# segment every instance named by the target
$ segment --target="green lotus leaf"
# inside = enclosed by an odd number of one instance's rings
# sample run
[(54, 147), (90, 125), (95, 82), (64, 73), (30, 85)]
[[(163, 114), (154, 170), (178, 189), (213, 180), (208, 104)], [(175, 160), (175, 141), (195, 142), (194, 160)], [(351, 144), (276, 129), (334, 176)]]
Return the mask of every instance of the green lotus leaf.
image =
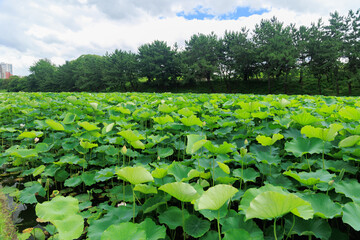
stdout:
[(151, 175), (155, 178), (160, 178), (158, 179), (164, 178), (167, 174), (167, 169), (159, 168), (157, 168), (151, 172)]
[[(323, 149), (323, 142), (321, 139), (313, 138), (296, 138), (291, 141), (285, 143), (285, 150), (294, 154), (294, 156), (299, 157), (300, 157), (305, 154), (309, 153), (310, 154), (318, 153), (322, 153)], [(330, 151), (327, 148), (325, 152), (326, 152)]]
[(160, 158), (165, 158), (170, 156), (173, 155), (174, 151), (172, 148), (157, 148), (157, 153)]
[(162, 224), (166, 224), (169, 228), (173, 230), (180, 226), (182, 226), (182, 219), (183, 215), (185, 220), (189, 215), (188, 211), (185, 208), (183, 211), (177, 207), (171, 206), (164, 212), (159, 215), (159, 222)]
[(92, 124), (88, 122), (78, 122), (78, 125), (82, 127), (87, 131), (92, 131), (101, 129), (95, 124)]
[[(300, 236), (314, 236), (319, 239), (329, 239), (331, 235), (332, 230), (329, 224), (326, 220), (322, 219), (313, 219), (305, 220), (300, 218), (296, 218), (295, 220), (295, 224), (292, 230), (292, 234), (296, 234)], [(286, 224), (290, 227), (293, 225), (292, 220), (291, 220), (286, 219)]]
[(198, 151), (201, 147), (203, 147), (206, 142), (207, 142), (206, 137), (205, 135), (197, 135), (191, 134), (187, 136), (187, 142), (186, 153), (189, 154), (193, 154)]
[(217, 163), (222, 170), (227, 174), (230, 174), (230, 168), (225, 164), (221, 162), (217, 161)]
[(233, 175), (238, 178), (240, 178), (245, 182), (255, 182), (256, 180), (256, 178), (260, 177), (260, 173), (254, 169), (252, 168), (248, 168), (244, 169), (237, 169), (233, 171)]
[(248, 112), (254, 112), (259, 111), (261, 107), (265, 107), (264, 105), (259, 102), (239, 102), (238, 105), (240, 105), (242, 109)]
[(129, 222), (124, 222), (126, 223), (114, 224), (112, 225), (104, 231), (101, 237), (101, 240), (115, 240), (113, 239), (120, 240), (146, 240), (146, 234), (145, 230), (141, 229), (138, 224), (136, 224)]
[(102, 130), (102, 134), (103, 134), (106, 135), (104, 134), (111, 132), (109, 131), (113, 131), (112, 130), (115, 125), (115, 123), (107, 124), (104, 123), (105, 126), (104, 126)]
[(191, 126), (196, 125), (201, 127), (203, 126), (203, 122), (198, 118), (194, 115), (192, 115), (189, 117), (181, 118), (180, 121), (186, 126)]
[(350, 121), (359, 121), (360, 119), (360, 110), (349, 106), (346, 106), (338, 111), (339, 115), (344, 119)]
[(64, 124), (70, 124), (74, 122), (76, 118), (76, 114), (72, 113), (67, 113), (64, 118), (63, 121)]
[(352, 135), (354, 136), (350, 136), (340, 141), (338, 146), (341, 148), (347, 147), (351, 147), (358, 143), (360, 140), (360, 136), (358, 135)]
[(33, 173), (34, 178), (35, 177), (41, 174), (45, 169), (46, 168), (45, 165), (40, 165), (39, 167), (35, 168), (34, 172)]
[(78, 213), (79, 209), (78, 203), (79, 204), (78, 200), (72, 197), (68, 197), (58, 196), (49, 201), (47, 201), (43, 203), (38, 203), (36, 206), (36, 213), (38, 217), (46, 221), (61, 220), (67, 219), (69, 217), (67, 216), (75, 215)]
[(165, 239), (166, 233), (166, 227), (164, 226), (159, 226), (154, 223), (154, 221), (149, 218), (147, 218), (139, 224), (139, 228), (145, 230), (146, 236), (146, 240), (152, 240)]
[[(89, 228), (88, 226), (88, 230), (87, 237), (92, 240), (100, 240), (102, 235), (104, 231), (112, 225), (115, 224), (115, 225), (120, 223), (127, 222), (133, 217), (133, 210), (134, 209), (123, 206), (119, 206), (121, 207), (114, 208), (110, 208), (110, 210), (102, 217), (91, 222)], [(137, 210), (136, 208), (135, 217), (137, 214)]]
[(213, 210), (217, 210), (225, 204), (234, 194), (238, 192), (238, 189), (235, 188), (229, 185), (222, 184), (218, 184), (218, 185), (211, 187), (203, 193), (201, 197), (196, 200), (195, 205), (195, 209), (198, 210), (206, 209)]
[(78, 239), (82, 234), (83, 233), (84, 225), (84, 220), (82, 216), (75, 214), (77, 215), (68, 215), (65, 219), (59, 220), (53, 220), (51, 221), (59, 232), (59, 239), (68, 240)]
[(50, 128), (56, 131), (63, 131), (65, 130), (63, 125), (60, 123), (51, 119), (46, 119), (45, 122)]
[(309, 125), (305, 126), (301, 129), (301, 133), (306, 135), (309, 138), (318, 138), (324, 141), (333, 141), (338, 134), (338, 131), (344, 128), (343, 127), (341, 124), (333, 123), (335, 124), (331, 124), (329, 128), (325, 129), (326, 128), (316, 128), (314, 127)]
[(247, 190), (246, 191), (243, 196), (240, 203), (239, 208), (239, 210), (245, 210), (250, 206), (250, 202), (257, 196), (262, 193), (269, 191), (273, 191), (278, 192), (283, 194), (287, 194), (287, 193), (282, 187), (274, 186), (270, 184), (266, 184), (266, 185), (259, 188), (251, 188)]
[(74, 176), (76, 177), (72, 177), (65, 180), (64, 185), (65, 186), (70, 187), (74, 187), (79, 186), (82, 182), (82, 178), (79, 176)]
[(178, 109), (178, 113), (185, 116), (185, 117), (189, 117), (195, 113), (187, 108), (183, 108), (179, 110)]
[(21, 139), (19, 140), (26, 138), (34, 138), (39, 137), (39, 138), (43, 136), (43, 132), (37, 132), (33, 131), (29, 132), (27, 131), (25, 131), (21, 133), (18, 137), (18, 139)]
[(154, 144), (157, 144), (167, 139), (169, 139), (169, 136), (153, 135), (151, 135), (147, 137), (147, 139), (151, 139)]
[(89, 143), (91, 142), (81, 140), (80, 142), (80, 146), (84, 148), (85, 149), (91, 149), (95, 147), (98, 147), (98, 144), (94, 143)]
[(360, 183), (355, 179), (346, 179), (342, 180), (342, 181), (334, 183), (335, 190), (337, 193), (341, 193), (350, 198), (355, 202), (358, 202), (356, 203), (360, 204)]
[(231, 229), (225, 232), (224, 233), (224, 238), (221, 239), (224, 240), (234, 240), (238, 239), (247, 240), (252, 240), (254, 239), (250, 234), (249, 232), (243, 229)]
[(163, 125), (167, 123), (171, 123), (175, 121), (174, 120), (171, 116), (167, 115), (159, 117), (153, 117), (154, 122), (159, 123), (157, 124)]
[(302, 112), (304, 113), (294, 115), (291, 117), (293, 121), (301, 125), (310, 125), (314, 123), (322, 121), (322, 119), (315, 117), (309, 113), (305, 112)]
[(139, 140), (143, 140), (145, 139), (141, 134), (137, 134), (130, 129), (126, 130), (116, 133), (118, 134), (125, 138), (128, 142), (134, 142)]
[(322, 193), (316, 193), (318, 194), (314, 194), (302, 195), (302, 198), (307, 201), (311, 203), (312, 207), (314, 210), (314, 215), (318, 216), (325, 219), (331, 219), (335, 217), (336, 216), (341, 215), (341, 205), (332, 201), (329, 196)]
[(34, 149), (14, 149), (16, 150), (12, 150), (10, 154), (11, 156), (15, 156), (16, 157), (26, 159), (24, 158), (38, 157), (38, 152)]
[(176, 110), (176, 107), (167, 105), (168, 104), (162, 103), (164, 104), (161, 104), (158, 106), (158, 110), (161, 112), (167, 113), (167, 114), (172, 112)]
[(44, 143), (38, 143), (37, 145), (36, 143), (35, 150), (39, 153), (41, 153), (48, 152), (51, 148), (48, 144)]
[(134, 191), (138, 191), (143, 193), (146, 194), (151, 194), (149, 193), (157, 194), (158, 192), (156, 187), (147, 185), (145, 184), (136, 184), (134, 188)]
[(287, 171), (283, 173), (283, 174), (291, 177), (303, 184), (306, 185), (314, 185), (320, 182), (328, 182), (333, 179), (332, 178), (336, 176), (335, 174), (331, 174), (325, 170), (318, 170), (315, 172), (304, 172), (296, 173), (298, 172), (293, 172), (290, 170)]
[(312, 218), (314, 213), (310, 203), (300, 198), (293, 194), (285, 194), (273, 191), (269, 191), (261, 193), (257, 196), (250, 202), (250, 206), (246, 210), (246, 218), (249, 219), (254, 218), (265, 219), (269, 220), (280, 217), (290, 212), (291, 212), (295, 215), (300, 217), (304, 219), (308, 219)]
[(233, 152), (233, 148), (235, 148), (236, 147), (232, 144), (228, 144), (230, 143), (225, 142), (219, 146), (217, 146), (213, 145), (211, 141), (207, 141), (204, 145), (204, 147), (210, 151), (211, 153), (220, 154), (224, 154), (228, 153)]
[(135, 148), (136, 149), (145, 149), (145, 145), (139, 140), (135, 141), (129, 142), (131, 146)]
[(360, 205), (356, 203), (352, 202), (345, 204), (343, 208), (343, 216), (342, 218), (343, 222), (348, 224), (354, 229), (357, 231), (360, 231), (360, 223), (359, 219), (360, 213)]
[(281, 134), (277, 134), (279, 133), (272, 135), (272, 138), (262, 135), (258, 135), (256, 138), (256, 139), (261, 145), (265, 146), (269, 146), (273, 145), (276, 141), (283, 139), (285, 137)]
[(154, 181), (154, 180), (151, 174), (145, 168), (141, 166), (136, 166), (138, 167), (126, 167), (119, 169), (116, 170), (116, 174), (121, 178), (129, 182), (134, 185), (152, 181)]
[(169, 175), (173, 175), (175, 177), (176, 181), (181, 181), (186, 178), (188, 177), (188, 173), (190, 172), (191, 168), (186, 166), (186, 165), (180, 162), (175, 162), (175, 161), (168, 167), (168, 171), (167, 169)]
[(185, 221), (184, 226), (184, 231), (191, 236), (195, 238), (198, 238), (204, 235), (205, 233), (209, 231), (210, 227), (210, 222), (206, 220), (201, 219), (194, 215), (190, 215)]
[(20, 194), (19, 198), (20, 202), (30, 204), (37, 203), (36, 195), (42, 196), (43, 198), (46, 194), (46, 192), (45, 190), (40, 183), (36, 182), (31, 182), (31, 185), (26, 187), (26, 188), (21, 191)]
[(190, 185), (191, 184), (180, 182), (172, 182), (174, 183), (169, 183), (165, 184), (160, 187), (159, 186), (159, 190), (166, 192), (177, 199), (183, 202), (190, 202), (198, 198), (200, 196), (199, 195), (195, 189), (195, 188)]

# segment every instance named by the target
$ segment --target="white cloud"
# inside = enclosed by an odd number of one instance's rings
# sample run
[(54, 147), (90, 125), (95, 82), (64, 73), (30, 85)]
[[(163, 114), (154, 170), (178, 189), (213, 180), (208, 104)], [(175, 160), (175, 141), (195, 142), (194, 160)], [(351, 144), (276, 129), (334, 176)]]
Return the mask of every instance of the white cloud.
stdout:
[[(277, 0), (202, 0), (196, 1), (186, 0), (71, 0), (0, 0), (0, 62), (7, 62), (13, 64), (15, 74), (24, 75), (28, 74), (28, 68), (40, 58), (48, 58), (56, 64), (62, 64), (67, 60), (75, 59), (83, 54), (104, 54), (119, 49), (136, 51), (140, 45), (157, 39), (166, 41), (172, 46), (176, 41), (180, 46), (184, 45), (184, 41), (189, 39), (192, 34), (214, 32), (218, 35), (222, 35), (225, 30), (239, 30), (245, 26), (251, 29), (262, 19), (275, 16), (286, 24), (293, 23), (297, 25), (308, 25), (321, 17), (326, 19), (330, 12), (338, 10), (342, 15), (346, 15), (349, 9), (357, 10), (358, 4), (354, 1), (344, 0), (340, 2), (333, 0), (307, 0), (299, 1)], [(237, 20), (220, 21), (215, 19), (209, 20), (186, 20), (175, 15), (180, 12), (191, 13), (200, 6), (211, 14), (218, 15), (232, 12), (238, 7), (248, 7), (253, 10), (265, 9), (269, 12), (248, 17), (242, 17)]]

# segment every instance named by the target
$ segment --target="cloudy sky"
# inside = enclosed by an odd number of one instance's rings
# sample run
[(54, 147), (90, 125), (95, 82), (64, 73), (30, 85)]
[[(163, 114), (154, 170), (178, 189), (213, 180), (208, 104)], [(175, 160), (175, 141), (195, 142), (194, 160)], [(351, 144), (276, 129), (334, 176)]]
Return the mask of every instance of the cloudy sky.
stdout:
[(239, 30), (245, 26), (251, 30), (262, 19), (268, 19), (274, 16), (286, 24), (309, 25), (321, 18), (327, 20), (330, 12), (338, 11), (342, 15), (346, 15), (350, 9), (355, 10), (359, 8), (358, 2), (353, 0), (300, 0), (294, 1), (288, 0), (161, 0), (0, 0), (0, 62), (12, 63), (15, 75), (28, 75), (30, 66), (42, 58), (47, 58), (57, 65), (63, 64), (67, 60), (73, 60), (83, 54), (94, 54), (103, 55), (107, 52), (112, 53), (115, 49), (130, 50), (136, 52), (139, 45), (161, 39), (171, 45), (176, 42), (180, 46), (184, 46), (184, 41), (189, 39), (192, 34), (214, 32), (220, 36), (227, 30)]

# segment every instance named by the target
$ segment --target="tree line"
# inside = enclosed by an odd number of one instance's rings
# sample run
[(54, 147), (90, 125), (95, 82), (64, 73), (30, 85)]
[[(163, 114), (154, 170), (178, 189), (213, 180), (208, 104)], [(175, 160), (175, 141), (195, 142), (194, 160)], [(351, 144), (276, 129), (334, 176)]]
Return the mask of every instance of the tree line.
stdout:
[(63, 91), (79, 91), (98, 92), (121, 91), (140, 91), (147, 88), (171, 91), (180, 87), (190, 88), (205, 81), (211, 91), (216, 91), (217, 84), (223, 84), (229, 90), (235, 85), (249, 86), (252, 82), (261, 83), (268, 93), (273, 93), (273, 86), (281, 84), (284, 93), (289, 93), (289, 86), (302, 86), (306, 83), (319, 94), (323, 94), (326, 89), (331, 88), (335, 94), (339, 95), (341, 89), (345, 89), (347, 94), (351, 95), (354, 88), (360, 88), (360, 9), (356, 11), (350, 10), (346, 16), (342, 16), (337, 12), (331, 13), (326, 23), (321, 19), (309, 26), (285, 25), (276, 18), (264, 19), (251, 31), (245, 27), (237, 31), (227, 31), (220, 37), (213, 33), (209, 34), (193, 34), (182, 49), (177, 44), (170, 46), (164, 41), (157, 40), (140, 46), (135, 53), (130, 51), (116, 50), (103, 56), (93, 55), (83, 55), (76, 59), (59, 66), (55, 66), (47, 59), (41, 59), (29, 68), (30, 74), (25, 77), (13, 76), (9, 79), (0, 81), (1, 88), (11, 91), (54, 92)]

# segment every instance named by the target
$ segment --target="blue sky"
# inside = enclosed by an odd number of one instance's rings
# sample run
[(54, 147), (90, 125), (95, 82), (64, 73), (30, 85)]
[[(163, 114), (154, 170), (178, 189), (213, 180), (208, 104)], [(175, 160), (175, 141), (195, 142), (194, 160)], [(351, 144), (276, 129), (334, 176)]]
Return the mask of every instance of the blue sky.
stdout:
[(186, 13), (183, 11), (176, 14), (177, 16), (182, 17), (188, 20), (203, 20), (207, 19), (228, 20), (236, 20), (240, 18), (241, 17), (248, 17), (255, 14), (259, 14), (260, 15), (264, 13), (269, 12), (269, 10), (265, 9), (257, 10), (253, 10), (252, 11), (250, 7), (236, 7), (236, 9), (227, 13), (223, 14), (216, 15), (211, 13), (211, 9), (207, 8), (205, 8), (202, 6), (197, 6), (197, 7), (193, 9), (193, 11)]

